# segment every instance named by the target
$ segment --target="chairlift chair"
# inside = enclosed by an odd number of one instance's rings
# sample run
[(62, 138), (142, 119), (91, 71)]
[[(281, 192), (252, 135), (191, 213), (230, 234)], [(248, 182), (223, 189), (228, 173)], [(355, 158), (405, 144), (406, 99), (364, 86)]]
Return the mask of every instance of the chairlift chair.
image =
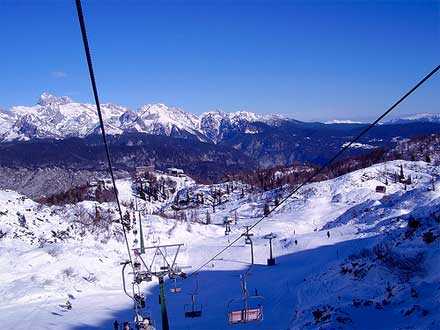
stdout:
[(135, 318), (136, 329), (143, 330), (154, 330), (154, 323), (151, 316), (148, 314), (143, 314), (142, 316), (138, 314), (137, 314)]
[(150, 282), (152, 281), (152, 277), (151, 274), (146, 271), (140, 271), (135, 274), (135, 283), (139, 284), (143, 282), (143, 281)]
[(139, 271), (141, 268), (141, 263), (138, 261), (134, 261), (133, 263), (133, 267), (135, 271)]
[(228, 323), (231, 325), (254, 322), (259, 322), (263, 320), (263, 310), (262, 301), (264, 297), (258, 294), (256, 289), (254, 295), (249, 295), (247, 287), (246, 277), (249, 275), (247, 271), (241, 278), (242, 297), (230, 300), (228, 304)]
[(191, 304), (188, 304), (184, 305), (185, 315), (186, 318), (197, 318), (202, 316), (202, 305), (197, 303), (196, 302), (196, 294), (191, 294)]
[(249, 296), (247, 302), (243, 302), (243, 299), (234, 299), (229, 302), (228, 307), (228, 320), (229, 324), (233, 325), (237, 324), (255, 322), (259, 322), (263, 320), (263, 307), (259, 300), (264, 298), (260, 296)]
[(176, 294), (181, 292), (182, 290), (182, 288), (178, 286), (177, 285), (177, 279), (178, 278), (174, 277), (174, 282), (173, 286), (170, 290), (170, 292)]

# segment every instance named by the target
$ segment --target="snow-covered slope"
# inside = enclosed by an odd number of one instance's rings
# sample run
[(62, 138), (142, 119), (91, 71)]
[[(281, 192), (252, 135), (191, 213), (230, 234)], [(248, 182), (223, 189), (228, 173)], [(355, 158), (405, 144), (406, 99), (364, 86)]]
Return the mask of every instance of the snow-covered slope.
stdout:
[[(440, 191), (431, 189), (433, 178), (438, 186), (439, 168), (423, 162), (393, 161), (353, 172), (335, 179), (307, 185), (254, 230), (255, 265), (251, 268), (248, 285), (251, 294), (256, 290), (264, 297), (264, 321), (239, 328), (258, 329), (401, 329), (437, 329), (440, 323), (438, 304), (440, 278), (438, 270), (439, 252), (435, 215), (440, 209)], [(40, 205), (14, 192), (8, 191), (0, 194), (0, 321), (7, 328), (60, 329), (110, 329), (114, 319), (131, 320), (131, 302), (121, 291), (119, 262), (126, 259), (119, 223), (88, 223), (96, 212), (95, 203), (89, 202), (58, 207)], [(265, 192), (252, 191), (249, 187), (238, 182), (213, 185), (198, 185), (189, 179), (168, 177), (176, 182), (176, 191), (163, 202), (141, 202), (137, 207), (144, 210), (143, 230), (147, 245), (182, 242), (185, 246), (177, 261), (180, 266), (191, 265), (193, 270), (242, 233), (243, 226), (252, 224), (262, 216), (265, 204), (272, 204), (286, 193), (280, 190)], [(240, 296), (239, 275), (249, 269), (250, 249), (241, 238), (236, 245), (209, 263), (199, 275), (176, 283), (183, 288), (180, 294), (166, 294), (171, 327), (175, 329), (230, 329), (225, 317), (229, 301)], [(204, 306), (201, 319), (184, 318), (184, 305), (189, 303), (189, 293), (194, 290), (198, 278), (198, 301)], [(157, 284), (154, 280), (145, 287), (149, 309), (156, 323), (160, 325), (160, 310), (157, 303)], [(391, 266), (396, 260), (405, 267), (405, 257), (416, 258), (420, 252), (424, 255), (419, 271), (413, 273)], [(127, 179), (117, 181), (124, 211), (130, 210), (131, 182)], [(273, 241), (277, 264), (274, 268), (265, 266), (269, 245), (264, 236), (271, 232), (278, 236)], [(113, 219), (115, 204), (97, 205), (103, 219)], [(389, 260), (375, 246), (387, 243), (396, 258)], [(411, 177), (411, 183), (404, 184), (393, 180), (395, 173), (400, 171), (402, 164), (405, 178)], [(422, 224), (407, 235), (406, 225), (411, 217), (419, 219)], [(225, 236), (223, 222), (225, 215), (232, 220), (230, 236)], [(433, 227), (434, 243), (424, 243), (423, 236)], [(386, 194), (375, 192), (378, 185), (386, 186)], [(129, 235), (130, 246), (134, 246), (132, 230)], [(71, 310), (64, 306), (67, 300), (72, 304)], [(208, 213), (212, 224), (205, 225)], [(167, 288), (172, 287), (173, 282), (167, 282)]]

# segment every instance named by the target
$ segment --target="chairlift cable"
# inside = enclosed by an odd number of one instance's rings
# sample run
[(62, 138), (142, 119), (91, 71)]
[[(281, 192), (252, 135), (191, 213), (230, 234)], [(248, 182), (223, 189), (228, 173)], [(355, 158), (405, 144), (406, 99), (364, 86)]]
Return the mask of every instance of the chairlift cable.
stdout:
[[(83, 11), (81, 3), (81, 0), (75, 0), (76, 6), (80, 27), (83, 44), (87, 62), (89, 74), (90, 79), (95, 102), (98, 114), (101, 132), (102, 137), (105, 148), (106, 156), (108, 164), (108, 168), (111, 178), (119, 215), (129, 260), (129, 261), (134, 273), (134, 267), (126, 230), (123, 217), (121, 205), (118, 194), (116, 186), (113, 168), (111, 160), (110, 153), (105, 130), (103, 118), (99, 99), (97, 86), (92, 62), (91, 54), (88, 41), (87, 33)], [(134, 290), (133, 293), (134, 296)]]
[[(312, 180), (325, 169), (327, 168), (348, 149), (371, 129), (377, 125), (380, 121), (390, 113), (401, 103), (440, 70), (440, 65), (437, 65), (432, 71), (425, 76), (382, 114), (378, 118), (359, 133), (358, 135), (342, 148), (329, 160), (325, 164), (308, 176), (304, 182), (297, 186), (273, 208), (270, 210), (252, 225), (248, 227), (247, 231), (250, 231), (276, 210), (285, 202)], [(219, 251), (212, 257), (201, 265), (193, 272), (189, 274), (187, 278), (191, 277), (200, 272), (203, 268), (236, 243), (247, 233), (244, 232)]]

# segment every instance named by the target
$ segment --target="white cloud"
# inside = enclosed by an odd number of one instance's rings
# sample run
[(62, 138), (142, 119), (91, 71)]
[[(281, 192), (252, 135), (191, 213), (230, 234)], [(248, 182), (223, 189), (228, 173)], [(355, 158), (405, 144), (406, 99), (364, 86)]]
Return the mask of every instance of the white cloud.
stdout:
[(67, 77), (67, 73), (62, 71), (53, 71), (52, 73), (51, 71), (51, 76), (58, 79), (66, 78)]

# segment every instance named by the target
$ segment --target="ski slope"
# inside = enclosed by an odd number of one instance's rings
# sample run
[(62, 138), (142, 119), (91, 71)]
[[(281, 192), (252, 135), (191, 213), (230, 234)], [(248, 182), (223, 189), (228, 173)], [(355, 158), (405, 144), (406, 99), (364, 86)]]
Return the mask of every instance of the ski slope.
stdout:
[[(171, 329), (336, 329), (434, 329), (440, 326), (438, 265), (439, 239), (428, 245), (421, 240), (422, 230), (436, 226), (432, 216), (440, 212), (440, 192), (430, 190), (432, 178), (438, 180), (439, 168), (423, 162), (393, 161), (353, 172), (335, 179), (307, 185), (253, 230), (255, 265), (250, 266), (250, 249), (243, 239), (202, 269), (198, 275), (177, 282), (183, 292), (175, 294), (169, 292), (175, 283), (167, 281), (167, 303)], [(42, 329), (111, 329), (114, 320), (124, 321), (132, 318), (132, 305), (121, 289), (121, 262), (127, 259), (119, 225), (114, 224), (107, 230), (86, 231), (78, 222), (84, 209), (92, 213), (96, 203), (88, 202), (60, 207), (42, 206), (12, 191), (1, 191), (0, 196), (0, 233), (7, 233), (0, 240), (0, 321), (7, 328)], [(176, 261), (189, 274), (243, 232), (243, 226), (252, 224), (262, 216), (264, 202), (277, 192), (255, 192), (241, 196), (241, 188), (227, 194), (224, 202), (215, 208), (210, 225), (164, 217), (153, 211), (169, 212), (171, 201), (140, 205), (145, 211), (143, 225), (146, 245), (184, 243), (184, 248)], [(249, 270), (248, 287), (251, 294), (257, 290), (263, 297), (264, 319), (261, 323), (233, 326), (227, 324), (228, 301), (240, 297), (240, 275)], [(408, 274), (382, 264), (371, 251), (374, 246), (385, 243), (398, 243), (392, 250), (397, 254), (423, 253), (424, 257), (420, 272)], [(160, 330), (157, 279), (145, 286), (148, 309)], [(387, 173), (398, 172), (402, 163), (406, 176), (411, 176), (412, 184), (406, 187), (389, 179), (386, 194), (375, 193), (376, 185), (383, 185)], [(198, 283), (198, 302), (203, 306), (202, 317), (198, 319), (184, 318), (184, 309)], [(179, 189), (200, 193), (224, 187), (199, 185), (188, 179), (177, 178)], [(277, 264), (274, 268), (265, 266), (269, 248), (264, 236), (271, 232), (278, 236), (273, 241)], [(409, 241), (402, 238), (408, 220), (413, 215), (424, 223)], [(118, 189), (124, 205), (128, 205), (132, 197), (129, 179), (118, 181)], [(228, 237), (224, 235), (223, 217), (234, 217), (236, 212), (237, 222), (231, 225), (232, 232)], [(353, 275), (363, 263), (368, 266), (365, 277), (358, 278)], [(196, 208), (200, 218), (212, 207), (199, 204)], [(351, 273), (341, 274), (342, 267), (357, 268)], [(419, 293), (417, 298), (408, 297), (413, 287)], [(318, 319), (313, 315), (318, 309), (322, 315)], [(131, 245), (134, 238), (132, 231), (128, 236)], [(101, 207), (115, 208), (110, 202)], [(65, 308), (67, 300), (71, 303), (72, 309)], [(387, 299), (390, 285), (393, 297)]]

